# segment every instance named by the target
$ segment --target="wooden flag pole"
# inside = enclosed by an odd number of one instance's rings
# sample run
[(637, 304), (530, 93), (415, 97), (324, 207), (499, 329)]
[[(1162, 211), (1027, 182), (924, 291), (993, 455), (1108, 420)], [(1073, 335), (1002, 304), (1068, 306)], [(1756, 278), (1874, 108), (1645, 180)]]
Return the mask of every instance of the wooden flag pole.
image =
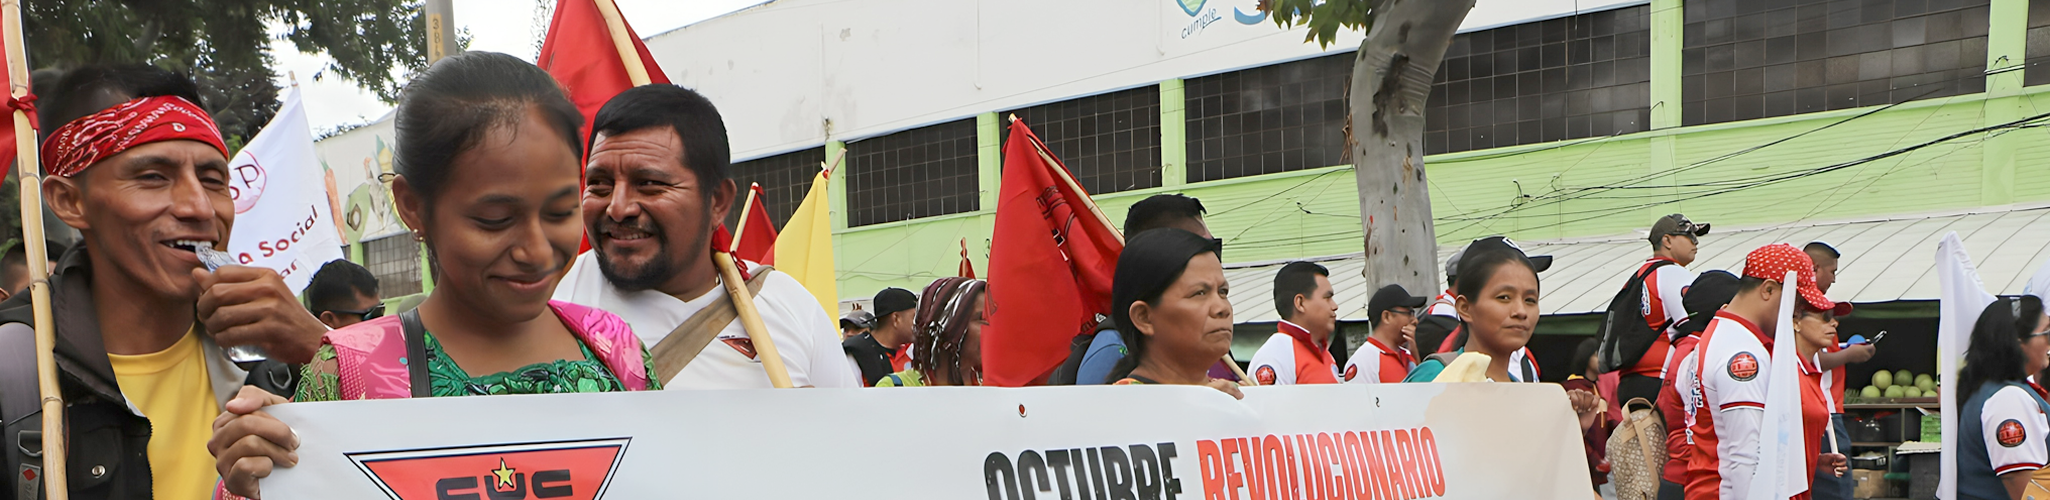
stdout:
[(591, 0), (606, 22), (610, 37), (634, 86), (648, 85), (652, 81), (635, 47), (624, 21), (612, 0)]
[[(41, 405), (43, 460), (42, 480), (45, 497), (51, 500), (67, 500), (69, 495), (67, 467), (68, 443), (65, 437), (65, 410), (54, 357), (55, 337), (46, 246), (40, 195), (40, 165), (35, 124), (23, 108), (11, 111), (14, 127), (21, 221), (24, 233), (23, 244), (26, 255), (34, 320), (36, 359)], [(4, 35), (11, 100), (28, 97), (30, 78), (24, 44), (19, 0), (0, 0), (0, 35)]]
[(756, 196), (756, 191), (759, 187), (759, 183), (751, 183), (746, 199), (730, 244), (727, 253), (737, 253), (738, 249), (745, 234)]
[[(1087, 193), (1072, 176), (1063, 164), (1048, 151), (1044, 144), (1035, 137), (1032, 142), (1035, 151), (1047, 164), (1057, 167), (1051, 169), (1062, 182), (1072, 191), (1084, 194), (1085, 198), (1082, 203), (1118, 240), (1121, 245), (1125, 242), (1125, 238), (1117, 225), (1113, 224), (1093, 201), (1087, 198)], [(1246, 374), (1228, 351), (1221, 359), (1240, 380), (1242, 385), (1254, 386), (1259, 384)], [(1015, 122), (1018, 118), (1014, 114), (1009, 116), (1010, 121)]]

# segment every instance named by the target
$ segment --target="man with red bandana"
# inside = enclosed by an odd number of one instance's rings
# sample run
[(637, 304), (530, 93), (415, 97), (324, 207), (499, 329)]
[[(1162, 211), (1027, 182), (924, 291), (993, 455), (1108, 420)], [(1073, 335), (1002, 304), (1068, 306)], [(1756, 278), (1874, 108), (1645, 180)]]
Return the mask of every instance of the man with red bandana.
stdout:
[[(233, 265), (207, 272), (191, 245), (225, 248), (235, 213), (229, 187), (228, 153), (191, 80), (148, 66), (78, 68), (69, 73), (41, 104), (46, 138), (40, 149), (46, 175), (41, 192), (55, 216), (81, 232), (84, 242), (61, 257), (49, 279), (60, 380), (66, 398), (72, 498), (203, 498), (212, 493), (217, 476), (207, 444), (214, 421), (237, 395), (262, 390), (244, 386), (253, 365), (236, 365), (224, 355), (223, 346), (261, 346), (275, 362), (308, 362), (326, 328), (304, 309), (274, 271)], [(33, 373), (32, 324), (35, 320), (28, 293), (0, 304), (0, 419), (9, 422), (3, 442), (35, 444), (36, 398), (5, 391), (34, 390)], [(42, 488), (32, 473), (36, 458), (9, 453), (9, 481), (0, 491), (0, 500)], [(288, 436), (271, 436), (275, 442), (291, 442)]]
[(1293, 384), (1331, 384), (1340, 382), (1338, 367), (1330, 351), (1331, 336), (1336, 329), (1337, 305), (1326, 267), (1308, 262), (1290, 262), (1279, 271), (1275, 280), (1274, 293), (1276, 307), (1282, 318), (1278, 324), (1279, 332), (1271, 336), (1251, 359), (1251, 375), (1260, 385)]

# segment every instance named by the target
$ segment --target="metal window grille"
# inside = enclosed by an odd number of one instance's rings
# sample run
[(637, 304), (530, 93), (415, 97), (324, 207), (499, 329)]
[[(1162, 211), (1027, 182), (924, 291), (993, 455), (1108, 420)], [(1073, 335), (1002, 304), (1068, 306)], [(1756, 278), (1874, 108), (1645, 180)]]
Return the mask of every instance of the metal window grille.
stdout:
[(421, 292), (419, 244), (411, 238), (411, 233), (401, 233), (362, 242), (367, 245), (365, 256), (367, 262), (365, 266), (378, 280), (380, 296), (384, 298), (397, 297)]
[(1426, 108), (1425, 150), (1431, 154), (1492, 148), (1643, 131), (1649, 129), (1649, 6), (1636, 6), (1459, 34), (1455, 36), (1437, 72)]
[(849, 226), (861, 226), (979, 210), (976, 120), (971, 118), (894, 133), (848, 144), (847, 192), (848, 222)]
[(746, 202), (748, 186), (752, 183), (759, 183), (764, 189), (763, 203), (772, 221), (779, 230), (786, 224), (809, 190), (815, 177), (821, 170), (821, 163), (826, 160), (822, 146), (733, 164), (728, 174), (736, 184), (736, 197), (725, 221), (729, 228), (735, 228)]
[(1989, 0), (1812, 0), (1796, 2), (1757, 0), (1702, 0), (1686, 2), (1682, 61), (1683, 123), (1691, 125), (1877, 105), (1981, 92), (1985, 87), (1986, 38), (1990, 13)]
[(2025, 60), (2028, 67), (2025, 71), (2024, 84), (2030, 86), (2050, 83), (2050, 1), (2029, 2), (2026, 37)]
[(1150, 85), (1126, 90), (1095, 95), (1009, 111), (1024, 120), (1056, 156), (1068, 167), (1081, 185), (1091, 193), (1105, 193), (1161, 186), (1161, 161), (1159, 86)]
[(1347, 161), (1348, 152), (1344, 132), (1347, 109), (1345, 98), (1353, 65), (1352, 54), (1346, 53), (1192, 78), (1185, 81), (1188, 169), (1188, 183), (1340, 165)]

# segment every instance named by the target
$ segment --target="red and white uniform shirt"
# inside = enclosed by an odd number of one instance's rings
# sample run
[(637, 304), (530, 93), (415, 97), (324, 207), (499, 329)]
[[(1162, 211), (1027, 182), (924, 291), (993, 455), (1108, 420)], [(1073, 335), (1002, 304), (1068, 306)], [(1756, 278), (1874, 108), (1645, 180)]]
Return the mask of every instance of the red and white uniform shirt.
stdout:
[(1668, 459), (1661, 473), (1661, 479), (1683, 485), (1686, 483), (1688, 461), (1695, 445), (1691, 429), (1695, 422), (1695, 412), (1699, 406), (1700, 399), (1696, 359), (1699, 336), (1689, 335), (1674, 343), (1674, 351), (1667, 366), (1665, 384), (1658, 397), (1656, 404), (1664, 416), (1667, 431), (1666, 442)]
[(2000, 389), (1985, 402), (1980, 416), (1983, 441), (1996, 475), (2012, 472), (2041, 469), (2050, 461), (2050, 447), (2046, 447), (2044, 433), (2050, 431), (2050, 424), (2026, 389), (2008, 385)]
[(1432, 315), (1445, 316), (1458, 319), (1459, 315), (1456, 309), (1456, 295), (1453, 290), (1448, 289), (1437, 295), (1427, 309), (1427, 314)]
[(1341, 380), (1346, 383), (1401, 383), (1416, 363), (1413, 353), (1403, 347), (1390, 348), (1376, 339), (1369, 337), (1367, 343), (1354, 352), (1344, 367)]
[[(1662, 326), (1687, 316), (1682, 299), (1686, 288), (1696, 279), (1696, 275), (1670, 259), (1655, 256), (1641, 264), (1638, 273), (1658, 261), (1673, 262), (1658, 268), (1645, 278), (1642, 310), (1647, 324), (1663, 333), (1667, 332)], [(1670, 350), (1670, 343), (1666, 335), (1659, 335), (1636, 364), (1621, 371), (1626, 375), (1639, 375), (1663, 378), (1663, 373)]]
[(1700, 399), (1692, 429), (1695, 445), (1688, 466), (1687, 500), (1739, 499), (1746, 493), (1760, 458), (1760, 428), (1767, 391), (1772, 339), (1763, 335), (1757, 325), (1726, 311), (1719, 311), (1703, 333), (1695, 355)]
[(1253, 356), (1250, 365), (1253, 369), (1249, 375), (1261, 385), (1316, 384), (1334, 384), (1339, 382), (1340, 376), (1335, 359), (1330, 353), (1327, 343), (1314, 342), (1306, 329), (1285, 320), (1278, 323), (1279, 333), (1272, 335)]

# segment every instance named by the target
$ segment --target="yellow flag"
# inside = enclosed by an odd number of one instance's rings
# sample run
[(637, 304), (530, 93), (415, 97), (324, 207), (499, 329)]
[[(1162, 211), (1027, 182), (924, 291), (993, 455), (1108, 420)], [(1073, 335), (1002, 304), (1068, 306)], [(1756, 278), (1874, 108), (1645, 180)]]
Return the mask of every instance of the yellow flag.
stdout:
[(816, 299), (829, 316), (838, 317), (835, 261), (831, 232), (828, 172), (822, 172), (815, 177), (808, 192), (775, 241), (775, 267), (799, 281)]

